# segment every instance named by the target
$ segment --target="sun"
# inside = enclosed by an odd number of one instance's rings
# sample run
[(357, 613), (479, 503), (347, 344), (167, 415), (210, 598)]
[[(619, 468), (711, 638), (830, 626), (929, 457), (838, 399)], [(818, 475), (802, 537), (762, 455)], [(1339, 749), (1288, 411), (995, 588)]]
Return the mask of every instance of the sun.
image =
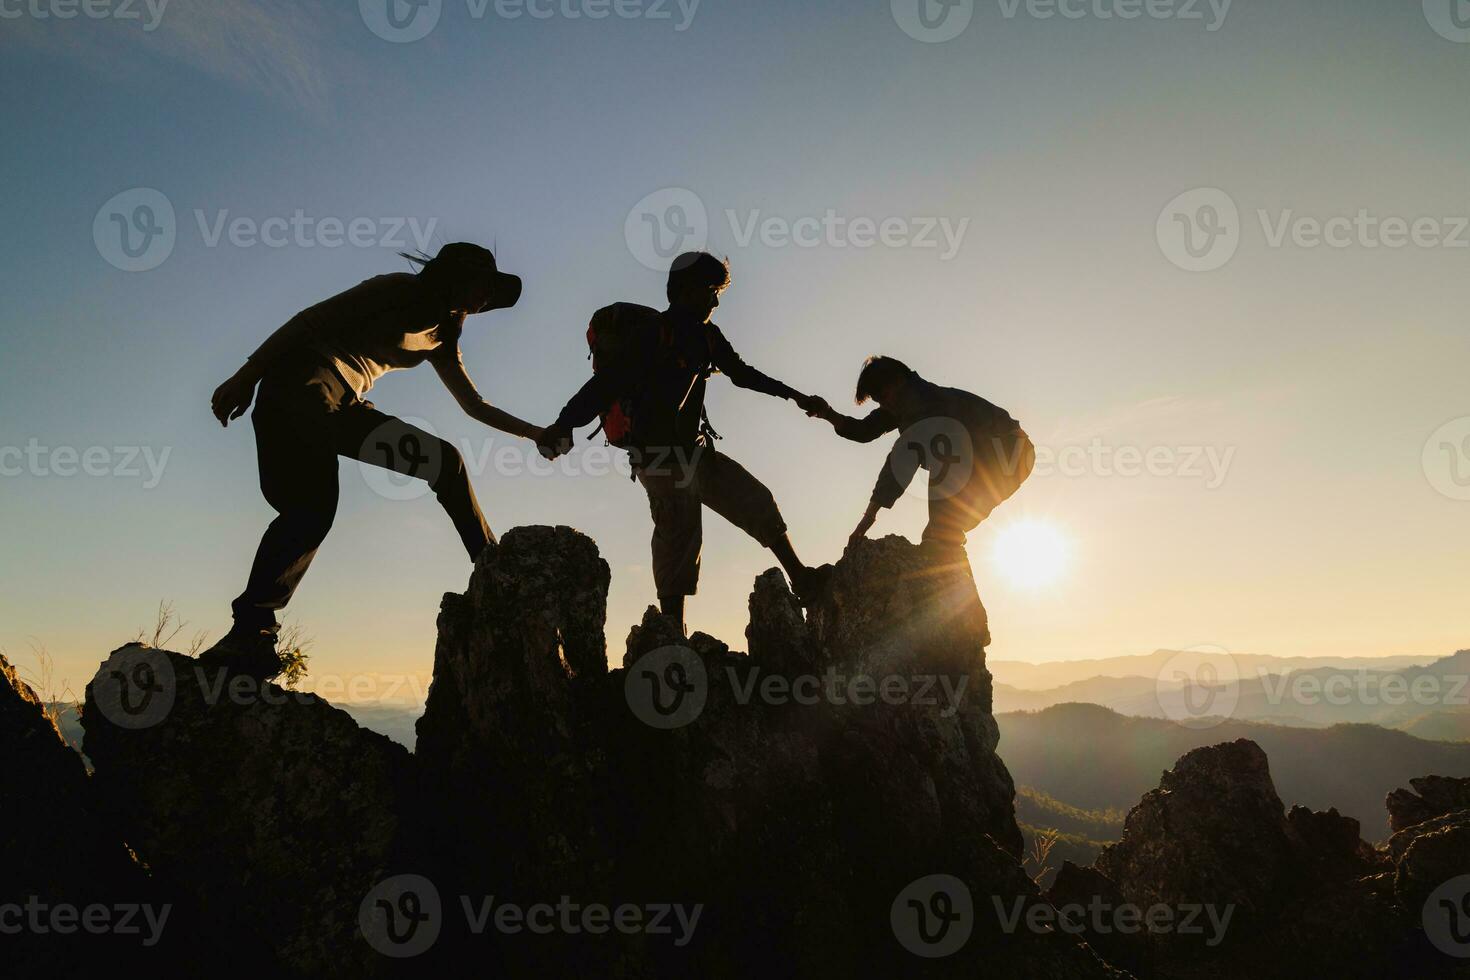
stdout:
[(1011, 523), (998, 530), (991, 551), (991, 563), (1012, 585), (1020, 589), (1037, 590), (1054, 584), (1064, 577), (1071, 565), (1072, 549), (1068, 538), (1054, 524), (1034, 519), (1023, 519)]

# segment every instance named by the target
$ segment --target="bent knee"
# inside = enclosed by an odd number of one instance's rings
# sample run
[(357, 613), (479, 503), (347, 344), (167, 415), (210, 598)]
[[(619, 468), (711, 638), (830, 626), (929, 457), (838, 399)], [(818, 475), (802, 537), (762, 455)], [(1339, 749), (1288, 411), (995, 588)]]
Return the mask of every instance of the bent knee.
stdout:
[(280, 511), (280, 519), (290, 527), (295, 535), (304, 540), (313, 540), (319, 543), (326, 536), (333, 526), (336, 507), (319, 504), (297, 504)]
[(769, 547), (776, 543), (788, 533), (788, 528), (773, 494), (768, 490), (751, 500), (745, 530), (762, 546)]
[(447, 441), (440, 440), (433, 450), (435, 456), (432, 466), (425, 472), (417, 474), (425, 478), (435, 487), (468, 483), (468, 469), (463, 456), (459, 450)]

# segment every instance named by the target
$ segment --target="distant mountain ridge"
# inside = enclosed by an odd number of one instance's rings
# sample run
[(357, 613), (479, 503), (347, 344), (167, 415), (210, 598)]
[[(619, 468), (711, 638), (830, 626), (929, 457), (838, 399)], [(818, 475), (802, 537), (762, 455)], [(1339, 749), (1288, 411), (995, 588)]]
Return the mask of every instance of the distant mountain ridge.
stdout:
[[(1101, 677), (1118, 678), (1156, 677), (1181, 651), (1161, 649), (1148, 654), (1037, 663), (996, 659), (987, 664), (997, 685), (1033, 691), (1040, 691)], [(1320, 668), (1398, 670), (1431, 664), (1438, 658), (1432, 656), (1404, 655), (1365, 657), (1324, 656), (1318, 657), (1282, 657), (1258, 654), (1233, 654), (1234, 659), (1247, 676), (1256, 676), (1260, 670), (1275, 674)]]
[[(1243, 738), (1256, 742), (1268, 753), (1282, 800), (1319, 809), (1333, 808), (1360, 821), (1363, 836), (1370, 841), (1387, 837), (1383, 800), (1389, 792), (1426, 773), (1470, 777), (1470, 743), (1433, 742), (1374, 725), (1350, 724), (1315, 730), (1231, 719), (1207, 728), (1190, 728), (1162, 718), (1130, 717), (1093, 704), (1062, 704), (1036, 712), (996, 713), (1001, 735), (999, 751), (1018, 786), (1025, 786), (1083, 811), (1124, 808), (1157, 783), (1160, 774), (1182, 755), (1195, 748)], [(1027, 823), (1039, 819), (1033, 808)]]
[[(1126, 715), (1161, 718), (1167, 717), (1158, 702), (1156, 673), (1177, 656), (1177, 651), (1159, 650), (1149, 654), (1039, 664), (998, 660), (987, 664), (994, 678), (994, 713), (1043, 710), (1057, 704), (1084, 703), (1100, 705)], [(1368, 722), (1402, 730), (1424, 739), (1450, 741), (1470, 740), (1470, 706), (1414, 706), (1383, 719), (1368, 717), (1315, 717), (1310, 713), (1279, 711), (1268, 713), (1257, 710), (1251, 700), (1245, 697), (1233, 717), (1244, 720), (1270, 719), (1278, 724), (1320, 728), (1347, 721)], [(1414, 678), (1432, 669), (1458, 670), (1470, 677), (1470, 650), (1440, 659), (1410, 655), (1360, 658), (1346, 657), (1278, 657), (1267, 655), (1235, 655), (1244, 673), (1254, 678), (1256, 670), (1266, 670), (1270, 676), (1337, 670), (1401, 673)], [(425, 709), (422, 704), (391, 702), (335, 703), (368, 730), (383, 734), (413, 750), (416, 739), (414, 725)], [(58, 726), (69, 741), (79, 746), (82, 729), (73, 704), (57, 702)], [(1469, 683), (1462, 694), (1470, 702)]]
[[(1353, 662), (1340, 658), (1329, 664), (1303, 666), (1303, 660), (1237, 656), (1224, 662), (1238, 675), (1200, 674), (1217, 680), (1212, 688), (1190, 686), (1176, 678), (1189, 675), (1195, 665), (1166, 650), (1147, 657), (1081, 662), (1114, 670), (1122, 659), (1159, 668), (1156, 675), (1095, 675), (1043, 690), (1027, 689), (998, 681), (995, 686), (995, 711), (1034, 711), (1065, 703), (1092, 703), (1132, 716), (1190, 720), (1203, 709), (1239, 720), (1267, 721), (1281, 725), (1324, 728), (1335, 724), (1364, 723), (1403, 729), (1414, 726), (1416, 734), (1450, 740), (1470, 738), (1470, 653), (1469, 649), (1425, 664), (1395, 665), (1396, 657)], [(1001, 665), (996, 677), (1016, 675), (1011, 666)], [(1222, 661), (1218, 653), (1214, 658), (1217, 669)]]

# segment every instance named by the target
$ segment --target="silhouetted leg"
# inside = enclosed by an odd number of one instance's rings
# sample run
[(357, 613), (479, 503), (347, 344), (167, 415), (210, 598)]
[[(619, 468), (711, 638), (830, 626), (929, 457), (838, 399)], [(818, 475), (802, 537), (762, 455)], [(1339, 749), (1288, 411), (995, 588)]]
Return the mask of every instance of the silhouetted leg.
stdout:
[(923, 535), (923, 542), (942, 547), (964, 547), (968, 533), (984, 521), (997, 506), (1011, 497), (1032, 472), (1035, 460), (1034, 447), (1022, 432), (1003, 439), (977, 445), (976, 467), (968, 484), (955, 494), (943, 497), (930, 497), (929, 520)]
[(673, 619), (678, 625), (681, 634), (687, 635), (687, 629), (685, 623), (685, 615), (686, 595), (669, 595), (667, 596), (660, 596), (659, 600), (661, 613), (665, 616)]
[(780, 539), (768, 546), (780, 563), (792, 582), (797, 583), (807, 573), (808, 569), (796, 554), (788, 535), (783, 535)]
[(664, 610), (677, 609), (681, 618), (684, 597), (697, 593), (702, 545), (702, 521), (701, 504), (693, 475), (684, 463), (663, 462), (638, 471), (638, 477), (647, 494), (654, 526), (651, 541), (652, 566), (657, 593)]
[(344, 406), (338, 429), (337, 450), (341, 455), (427, 482), (453, 523), (471, 560), (476, 560), (487, 544), (495, 540), (478, 504), (463, 457), (453, 445), (406, 422), (360, 402)]
[(764, 547), (773, 550), (789, 573), (793, 569), (786, 564), (790, 561), (797, 568), (805, 568), (796, 557), (787, 536), (787, 527), (770, 490), (734, 460), (705, 446), (696, 473), (696, 484), (700, 498), (706, 506), (749, 535)]
[(337, 459), (331, 442), (325, 408), (302, 400), (273, 399), (263, 391), (262, 400), (251, 417), (256, 436), (261, 488), (267, 501), (278, 513), (263, 535), (244, 592), (231, 604), (236, 624), (249, 630), (275, 627), (275, 613), (287, 605), (333, 522), (338, 498)]
[(989, 514), (989, 509), (976, 500), (967, 499), (967, 495), (962, 493), (947, 497), (931, 499), (929, 503), (929, 519), (922, 536), (923, 543), (935, 547), (964, 549), (968, 532), (974, 529)]
[(699, 497), (705, 505), (753, 538), (776, 556), (796, 592), (807, 598), (817, 584), (813, 577), (813, 571), (800, 560), (788, 536), (786, 524), (770, 490), (736, 461), (706, 446), (702, 451), (701, 465), (696, 470)]

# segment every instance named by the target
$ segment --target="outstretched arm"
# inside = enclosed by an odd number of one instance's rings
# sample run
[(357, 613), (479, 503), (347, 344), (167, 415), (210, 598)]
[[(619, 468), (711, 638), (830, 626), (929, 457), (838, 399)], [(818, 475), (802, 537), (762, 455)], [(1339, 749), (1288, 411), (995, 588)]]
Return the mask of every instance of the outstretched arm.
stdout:
[(441, 380), (463, 410), (471, 417), (493, 428), (521, 437), (535, 439), (541, 435), (541, 428), (487, 403), (479, 393), (465, 369), (462, 353), (456, 345), (453, 354), (431, 358), (431, 362)]
[(720, 330), (713, 324), (709, 324), (711, 359), (715, 368), (737, 386), (769, 395), (795, 401), (804, 407), (812, 402), (809, 397), (752, 367), (743, 360)]
[[(874, 524), (880, 511), (894, 505), (911, 482), (918, 468), (918, 455), (911, 450), (907, 451), (901, 438), (893, 447), (886, 458), (875, 485), (867, 509), (849, 539), (849, 545), (863, 538)], [(880, 414), (881, 410), (868, 417)]]
[(871, 507), (877, 509), (891, 508), (903, 494), (912, 481), (919, 467), (919, 456), (912, 446), (906, 446), (904, 439), (900, 438), (891, 449), (880, 472), (871, 496)]
[(543, 457), (549, 460), (555, 459), (569, 451), (572, 445), (572, 434), (574, 430), (589, 423), (610, 407), (619, 389), (617, 380), (605, 372), (593, 375), (568, 402), (552, 425), (543, 430), (537, 438), (538, 449)]
[(861, 419), (847, 416), (830, 409), (819, 416), (830, 423), (838, 435), (846, 439), (861, 443), (871, 442), (898, 427), (897, 419), (890, 413), (880, 407)]
[(607, 373), (599, 373), (592, 376), (570, 399), (559, 414), (555, 425), (568, 431), (574, 430), (590, 423), (611, 406), (618, 389), (616, 379)]

